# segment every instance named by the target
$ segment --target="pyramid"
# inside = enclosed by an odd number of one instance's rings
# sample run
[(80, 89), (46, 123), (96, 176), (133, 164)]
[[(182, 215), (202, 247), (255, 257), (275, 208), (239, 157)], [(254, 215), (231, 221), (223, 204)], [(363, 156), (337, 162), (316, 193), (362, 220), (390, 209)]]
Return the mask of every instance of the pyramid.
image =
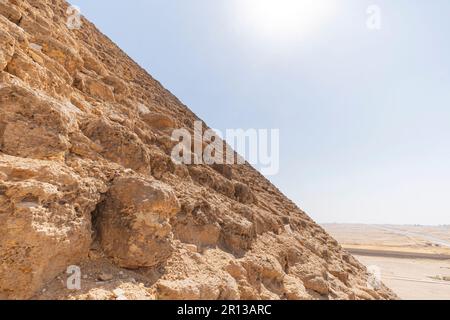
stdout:
[(2, 0), (0, 8), (0, 299), (7, 299), (255, 299), (396, 299), (395, 294), (382, 284), (371, 286), (371, 274), (310, 218), (249, 164), (184, 164), (173, 161), (171, 154), (175, 143), (171, 136), (173, 130), (183, 128), (192, 133), (194, 122), (200, 119), (86, 19), (81, 18), (79, 27), (74, 27), (73, 9), (63, 0)]

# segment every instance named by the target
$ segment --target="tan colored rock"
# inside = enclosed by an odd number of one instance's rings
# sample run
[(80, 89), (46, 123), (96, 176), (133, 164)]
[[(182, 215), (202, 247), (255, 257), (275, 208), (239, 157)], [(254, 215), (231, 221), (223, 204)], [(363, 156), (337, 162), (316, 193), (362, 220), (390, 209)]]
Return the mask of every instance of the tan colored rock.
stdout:
[(235, 191), (235, 196), (239, 202), (241, 202), (247, 204), (253, 203), (255, 199), (253, 194), (250, 188), (246, 185), (242, 183), (236, 183), (234, 187)]
[(29, 298), (46, 282), (65, 270), (69, 265), (78, 263), (87, 257), (91, 240), (91, 223), (90, 214), (94, 209), (100, 197), (94, 186), (88, 184), (66, 167), (51, 162), (26, 159), (8, 156), (0, 154), (0, 171), (2, 175), (0, 183), (0, 299), (12, 299)]
[(341, 281), (346, 285), (349, 279), (349, 274), (343, 270), (339, 268), (333, 268), (329, 270), (330, 273)]
[(235, 281), (231, 279), (225, 280), (221, 280), (216, 277), (212, 277), (208, 278), (205, 276), (198, 279), (168, 280), (162, 280), (158, 281), (157, 285), (158, 299), (165, 300), (214, 300), (218, 299), (225, 300), (229, 300), (238, 299), (239, 297), (237, 285)]
[(289, 300), (304, 300), (311, 299), (311, 296), (307, 293), (306, 289), (301, 281), (297, 278), (287, 275), (286, 275), (283, 280), (283, 284), (286, 298)]
[(32, 88), (38, 90), (42, 90), (45, 94), (53, 97), (60, 96), (67, 97), (70, 95), (71, 89), (67, 83), (67, 80), (57, 75), (52, 71), (47, 68), (42, 66), (45, 62), (42, 57), (32, 50), (28, 50), (26, 54), (23, 52), (17, 52), (8, 64), (5, 70), (8, 73), (17, 77), (27, 83)]
[(83, 124), (81, 129), (85, 135), (98, 145), (100, 151), (99, 153), (108, 160), (115, 162), (127, 168), (130, 168), (138, 172), (146, 174), (151, 173), (150, 159), (147, 148), (142, 142), (137, 135), (129, 131), (126, 127), (103, 118), (91, 118)]
[(190, 251), (191, 252), (197, 253), (198, 251), (198, 247), (195, 245), (191, 244), (187, 244), (186, 247), (186, 249)]
[(0, 14), (4, 15), (7, 19), (14, 23), (18, 24), (22, 18), (22, 14), (17, 6), (11, 3), (1, 2), (0, 3)]
[(45, 64), (44, 63), (44, 61), (43, 57), (34, 50), (29, 50), (28, 53), (33, 60), (37, 63), (41, 65)]
[(24, 49), (28, 47), (29, 39), (30, 35), (25, 32), (22, 28), (15, 23), (11, 21), (5, 16), (0, 13), (0, 22), (1, 30), (6, 32), (10, 34), (14, 39), (16, 43), (17, 47), (19, 47), (19, 49)]
[(238, 254), (246, 251), (250, 249), (257, 236), (254, 224), (248, 220), (243, 217), (238, 219), (231, 217), (225, 217), (224, 220), (221, 231), (221, 238), (225, 246), (231, 251)]
[(12, 58), (15, 48), (15, 39), (8, 33), (4, 30), (0, 30), (0, 70), (1, 72), (5, 68)]
[(127, 98), (130, 93), (126, 83), (122, 80), (121, 79), (114, 76), (109, 75), (102, 78), (103, 82), (111, 88), (112, 86), (114, 96), (120, 98)]
[(158, 294), (159, 299), (172, 300), (197, 300), (201, 298), (201, 288), (197, 283), (190, 279), (185, 280), (173, 281), (162, 280), (158, 282), (157, 288), (159, 295)]
[(105, 76), (107, 75), (107, 71), (103, 64), (86, 48), (82, 47), (81, 49), (80, 47), (80, 55), (83, 61), (83, 66), (88, 70), (95, 72), (99, 76)]
[(352, 292), (355, 297), (355, 299), (364, 300), (373, 300), (373, 297), (371, 295), (364, 291), (358, 288), (354, 288), (353, 290), (352, 288)]
[(221, 174), (228, 179), (231, 180), (233, 177), (232, 165), (218, 164), (214, 164), (213, 163), (212, 168)]
[(169, 219), (179, 211), (179, 202), (170, 187), (160, 182), (137, 177), (117, 178), (109, 191), (104, 204), (99, 211), (96, 220), (100, 243), (107, 254), (112, 257), (117, 264), (126, 268), (152, 267), (164, 263), (171, 254), (173, 250), (171, 241), (172, 235)]
[(76, 76), (74, 84), (81, 91), (88, 94), (94, 98), (110, 102), (115, 101), (114, 93), (112, 88), (98, 79), (96, 79), (87, 75), (78, 73)]
[(115, 277), (112, 274), (108, 273), (102, 273), (98, 276), (98, 280), (103, 281), (110, 281)]
[(142, 117), (144, 121), (145, 122), (151, 127), (157, 129), (171, 129), (175, 128), (176, 125), (173, 119), (166, 115), (152, 112), (148, 112), (143, 114)]
[(12, 85), (0, 88), (0, 101), (2, 112), (0, 115), (0, 122), (3, 128), (1, 139), (0, 150), (5, 153), (10, 155), (40, 159), (61, 159), (67, 151), (70, 145), (68, 137), (69, 133), (77, 129), (76, 116), (78, 110), (68, 103), (64, 104), (56, 101), (42, 94), (37, 93), (24, 87)]
[[(73, 76), (80, 69), (83, 64), (83, 62), (78, 52), (78, 50), (56, 39), (49, 36), (41, 36), (37, 37), (37, 41), (42, 47), (42, 52), (55, 61), (62, 65), (67, 71), (67, 72)], [(45, 27), (44, 30), (48, 30)]]
[(305, 288), (316, 292), (320, 294), (321, 295), (327, 295), (329, 292), (329, 286), (327, 282), (321, 277), (319, 276), (314, 276), (316, 277), (306, 278), (303, 282)]
[(171, 222), (175, 236), (183, 242), (197, 245), (199, 247), (215, 247), (219, 242), (221, 231), (221, 226), (219, 225), (217, 217), (220, 213), (213, 208), (206, 202), (198, 202), (196, 203), (187, 203), (183, 204), (179, 215), (173, 218)]

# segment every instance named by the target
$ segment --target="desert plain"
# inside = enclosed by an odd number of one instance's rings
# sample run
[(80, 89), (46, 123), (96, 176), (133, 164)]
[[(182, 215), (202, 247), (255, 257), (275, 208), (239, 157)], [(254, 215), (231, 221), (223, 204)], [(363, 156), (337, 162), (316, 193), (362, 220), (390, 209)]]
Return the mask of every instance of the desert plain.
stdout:
[(344, 248), (351, 253), (362, 263), (371, 269), (379, 270), (382, 281), (396, 293), (401, 299), (436, 300), (450, 300), (450, 226), (388, 225), (340, 224), (323, 224), (322, 226), (335, 238), (339, 241)]

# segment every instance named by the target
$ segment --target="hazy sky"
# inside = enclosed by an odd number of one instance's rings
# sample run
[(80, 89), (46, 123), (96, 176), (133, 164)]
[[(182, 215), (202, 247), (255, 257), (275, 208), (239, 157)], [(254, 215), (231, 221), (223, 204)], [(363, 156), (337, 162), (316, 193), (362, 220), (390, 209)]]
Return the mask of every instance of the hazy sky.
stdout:
[[(280, 128), (281, 146), (281, 164), (279, 174), (270, 178), (278, 187), (318, 222), (332, 222), (450, 224), (450, 1), (372, 0), (134, 0), (130, 1), (106, 0), (72, 0), (91, 21), (212, 127), (219, 129), (232, 128)], [(377, 5), (381, 10), (381, 30), (375, 31), (367, 27), (367, 7)]]

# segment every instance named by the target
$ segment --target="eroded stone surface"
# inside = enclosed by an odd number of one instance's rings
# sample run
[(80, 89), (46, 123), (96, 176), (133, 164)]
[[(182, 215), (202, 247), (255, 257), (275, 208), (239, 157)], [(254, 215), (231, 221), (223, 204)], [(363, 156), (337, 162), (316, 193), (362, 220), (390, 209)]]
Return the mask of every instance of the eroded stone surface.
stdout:
[(47, 281), (51, 280), (69, 265), (78, 263), (87, 257), (91, 243), (91, 222), (90, 213), (95, 207), (100, 197), (99, 186), (91, 181), (83, 179), (65, 166), (52, 162), (24, 159), (0, 154), (0, 298), (28, 298)]
[(99, 240), (106, 253), (113, 258), (118, 265), (127, 268), (153, 267), (164, 263), (172, 253), (173, 249), (171, 241), (173, 236), (169, 219), (179, 211), (179, 203), (171, 187), (158, 181), (135, 177), (117, 178), (107, 194), (104, 202), (100, 207), (96, 221)]

